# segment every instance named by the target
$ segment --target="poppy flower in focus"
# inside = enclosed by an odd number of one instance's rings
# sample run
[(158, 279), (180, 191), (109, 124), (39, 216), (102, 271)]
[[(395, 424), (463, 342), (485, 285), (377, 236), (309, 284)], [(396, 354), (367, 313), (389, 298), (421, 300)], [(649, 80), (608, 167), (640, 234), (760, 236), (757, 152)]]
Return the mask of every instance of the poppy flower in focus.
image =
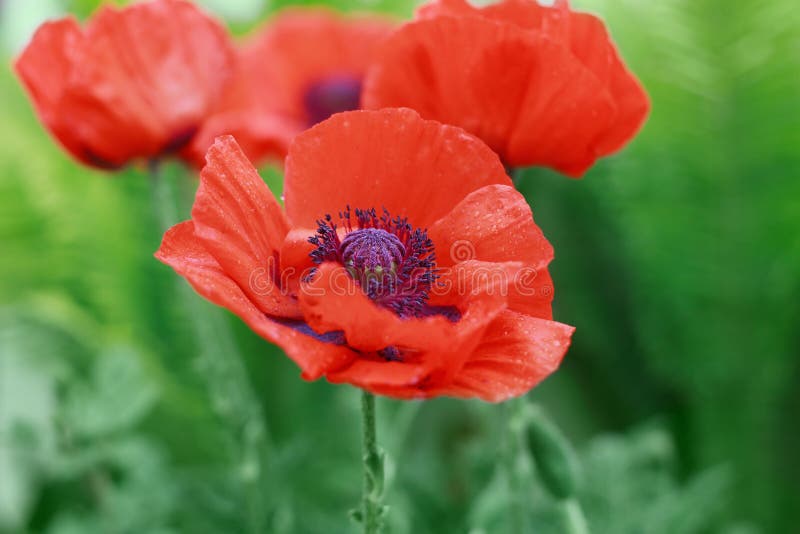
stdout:
[(374, 15), (347, 16), (322, 8), (291, 8), (280, 13), (240, 47), (237, 82), (215, 114), (195, 140), (193, 152), (196, 163), (202, 165), (206, 151), (216, 137), (223, 134), (233, 134), (252, 161), (271, 156), (284, 156), (294, 136), (335, 113), (359, 109), (362, 83), (373, 51), (395, 26), (391, 21)]
[(599, 158), (620, 150), (639, 130), (649, 110), (649, 99), (639, 82), (625, 66), (602, 21), (591, 14), (572, 11), (566, 0), (558, 0), (549, 8), (533, 0), (505, 0), (479, 9), (462, 0), (436, 0), (418, 9), (417, 20), (403, 26), (384, 42), (365, 82), (363, 104), (366, 109), (405, 106), (419, 111), (423, 117), (463, 127), (491, 146), (509, 167), (547, 166), (573, 177), (580, 177)]
[(309, 381), (323, 376), (333, 383), (348, 383), (375, 393), (401, 398), (426, 398), (443, 395), (499, 401), (525, 393), (557, 368), (569, 345), (573, 328), (551, 320), (552, 282), (546, 269), (553, 256), (552, 248), (536, 225), (525, 199), (514, 189), (499, 159), (484, 143), (459, 128), (425, 120), (409, 109), (339, 113), (294, 138), (286, 162), (284, 211), (231, 136), (220, 137), (209, 150), (190, 220), (169, 229), (156, 256), (182, 274), (201, 295), (241, 317), (258, 335), (281, 346)]
[(178, 0), (152, 0), (120, 9), (103, 6), (82, 29), (74, 18), (66, 18), (43, 24), (17, 60), (15, 68), (30, 96), (40, 118), (48, 129), (75, 158), (87, 165), (109, 169), (118, 168), (135, 159), (151, 159), (179, 152), (189, 144), (211, 109), (215, 108), (232, 74), (235, 60), (234, 50), (224, 28), (189, 2)]

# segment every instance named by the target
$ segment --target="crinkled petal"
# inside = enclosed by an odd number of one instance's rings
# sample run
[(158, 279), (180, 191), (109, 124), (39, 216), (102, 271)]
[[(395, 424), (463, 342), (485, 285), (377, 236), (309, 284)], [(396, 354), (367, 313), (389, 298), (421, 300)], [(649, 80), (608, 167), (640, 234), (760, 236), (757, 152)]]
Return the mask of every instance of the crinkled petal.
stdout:
[(599, 154), (608, 155), (621, 149), (641, 128), (650, 110), (650, 101), (642, 85), (624, 64), (602, 20), (590, 14), (572, 12), (570, 18), (570, 40), (573, 53), (606, 85), (616, 107), (615, 119), (608, 130), (598, 139), (596, 148)]
[(191, 143), (183, 152), (183, 158), (201, 168), (205, 160), (205, 154), (216, 138), (225, 135), (232, 135), (252, 163), (270, 159), (282, 161), (294, 136), (303, 130), (298, 123), (283, 116), (254, 110), (230, 111), (218, 113), (209, 118), (194, 137)]
[(490, 402), (497, 402), (525, 394), (557, 369), (570, 344), (573, 327), (552, 321), (532, 317), (508, 310), (498, 316), (487, 330), (481, 342), (450, 385), (445, 386), (434, 393), (459, 397), (477, 397)]
[(437, 249), (437, 266), (446, 270), (460, 262), (475, 260), (487, 263), (478, 275), (491, 278), (505, 272), (503, 262), (522, 262), (509, 276), (508, 285), (509, 308), (539, 317), (552, 318), (551, 303), (553, 296), (553, 285), (547, 267), (553, 256), (552, 247), (534, 221), (530, 208), (523, 196), (510, 186), (493, 185), (484, 187), (470, 194), (447, 214), (430, 227), (429, 234)]
[(48, 123), (54, 115), (63, 91), (65, 82), (69, 77), (76, 49), (80, 47), (83, 42), (84, 37), (76, 20), (71, 17), (44, 23), (35, 32), (30, 43), (15, 62), (15, 68), (26, 87), (40, 116)]
[(447, 214), (429, 227), (428, 234), (435, 244), (438, 266), (445, 267), (463, 261), (472, 259), (493, 262), (519, 261), (535, 267), (546, 267), (553, 257), (552, 247), (534, 221), (530, 207), (524, 197), (510, 185), (489, 185), (470, 193)]
[(373, 388), (401, 388), (416, 389), (423, 383), (430, 372), (430, 367), (417, 362), (411, 363), (388, 361), (378, 361), (361, 358), (354, 361), (344, 369), (332, 372), (327, 375), (327, 379), (333, 383), (347, 383), (371, 391), (376, 392)]
[[(365, 354), (378, 365), (391, 362), (382, 361), (376, 352), (391, 347), (399, 349), (403, 363), (423, 365), (427, 373), (426, 380), (435, 382), (446, 381), (457, 373), (468, 355), (477, 344), (484, 330), (495, 316), (505, 308), (505, 297), (501, 291), (486, 290), (451, 298), (459, 304), (460, 318), (454, 322), (441, 314), (420, 318), (401, 318), (391, 311), (378, 306), (367, 297), (340, 266), (328, 263), (321, 266), (311, 282), (304, 285), (299, 298), (306, 322), (321, 334), (333, 331), (342, 331), (349, 346)], [(330, 379), (337, 380), (344, 376), (350, 377), (346, 381), (362, 387), (399, 384), (385, 382), (379, 383), (376, 378), (381, 373), (370, 371), (371, 380), (362, 383), (347, 367), (339, 371), (344, 374)], [(366, 369), (368, 364), (359, 364)]]
[(295, 300), (280, 284), (280, 266), (279, 253), (289, 229), (280, 205), (231, 135), (218, 138), (208, 152), (206, 165), (200, 174), (200, 184), (192, 211), (195, 233), (205, 248), (248, 297), (262, 312), (277, 316), (296, 317), (300, 314)]
[(83, 44), (84, 37), (76, 20), (70, 17), (56, 21), (46, 22), (37, 29), (30, 43), (15, 62), (15, 69), (32, 100), (38, 115), (48, 129), (69, 152), (81, 162), (92, 165), (94, 162), (90, 152), (80, 138), (62, 123), (60, 104), (66, 82), (69, 78), (74, 62), (74, 58)]
[(198, 293), (212, 302), (229, 310), (241, 318), (252, 330), (265, 339), (282, 347), (286, 353), (302, 369), (304, 379), (312, 380), (348, 364), (357, 356), (346, 346), (323, 342), (273, 320), (263, 313), (245, 294), (237, 283), (227, 275), (212, 255), (207, 252), (202, 243), (195, 235), (193, 222), (187, 221), (174, 226), (165, 235), (156, 257), (186, 279)]
[(320, 265), (311, 282), (303, 286), (299, 298), (305, 319), (317, 332), (343, 331), (349, 346), (364, 352), (374, 352), (392, 346), (396, 346), (414, 350), (428, 350), (440, 352), (446, 349), (451, 340), (447, 339), (456, 329), (448, 319), (442, 316), (403, 319), (390, 310), (377, 305), (368, 298), (343, 267), (332, 263)]
[(315, 227), (315, 222), (326, 214), (335, 215), (346, 207), (386, 209), (394, 216), (406, 216), (415, 227), (425, 227), (446, 213), (467, 194), (486, 185), (511, 183), (496, 155), (482, 142), (458, 128), (424, 120), (414, 111), (407, 109), (385, 109), (378, 111), (359, 111), (337, 114), (298, 136), (291, 147), (286, 161), (285, 202), (288, 217), (294, 226)]
[(432, 18), (445, 15), (456, 16), (479, 16), (513, 24), (529, 30), (536, 30), (555, 40), (567, 38), (569, 31), (570, 18), (569, 3), (565, 0), (556, 0), (552, 6), (545, 6), (534, 0), (503, 0), (491, 3), (482, 7), (474, 6), (465, 0), (435, 0), (420, 7), (416, 14), (418, 19)]
[(503, 295), (507, 302), (509, 309), (537, 317), (548, 319), (552, 319), (553, 284), (546, 266), (537, 268), (516, 261), (496, 262), (489, 262), (474, 260), (468, 260), (440, 269), (436, 286), (432, 287), (430, 303), (435, 306), (461, 306), (465, 300), (484, 293)]

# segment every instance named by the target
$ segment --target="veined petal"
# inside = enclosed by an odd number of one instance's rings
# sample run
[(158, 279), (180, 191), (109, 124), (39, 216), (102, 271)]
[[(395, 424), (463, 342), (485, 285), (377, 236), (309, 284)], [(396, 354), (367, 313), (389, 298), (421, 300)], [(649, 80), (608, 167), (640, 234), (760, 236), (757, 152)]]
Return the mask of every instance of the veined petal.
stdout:
[(490, 402), (498, 402), (524, 394), (557, 369), (570, 344), (573, 327), (559, 323), (533, 317), (507, 310), (497, 317), (486, 332), (483, 339), (450, 385), (443, 387), (439, 394), (452, 395), (460, 397), (478, 397)]
[(414, 111), (407, 109), (386, 109), (378, 111), (357, 111), (338, 114), (298, 136), (291, 147), (286, 162), (285, 201), (287, 216), (294, 226), (314, 227), (317, 220), (328, 214), (336, 214), (349, 205), (355, 208), (385, 208), (394, 215), (405, 216), (416, 227), (424, 227), (445, 214), (467, 194), (485, 185), (511, 183), (496, 155), (482, 142), (458, 128), (424, 120)]
[(280, 287), (279, 252), (289, 228), (280, 205), (231, 135), (217, 138), (207, 155), (207, 164), (201, 173), (200, 184), (192, 211), (195, 233), (205, 248), (248, 297), (266, 314), (297, 318), (299, 311), (295, 299)]

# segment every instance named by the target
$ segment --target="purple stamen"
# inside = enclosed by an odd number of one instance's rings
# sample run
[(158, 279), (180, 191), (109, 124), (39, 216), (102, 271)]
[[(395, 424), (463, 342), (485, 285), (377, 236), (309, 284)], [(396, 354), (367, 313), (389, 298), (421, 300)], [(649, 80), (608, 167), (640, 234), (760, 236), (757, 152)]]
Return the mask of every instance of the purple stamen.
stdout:
[(318, 221), (318, 232), (308, 240), (317, 247), (309, 254), (316, 265), (330, 260), (340, 263), (368, 296), (377, 304), (390, 309), (402, 317), (418, 317), (424, 315), (430, 288), (437, 278), (433, 245), (425, 230), (413, 229), (406, 219), (398, 217), (393, 218), (385, 211), (379, 218), (374, 209), (355, 209), (352, 213), (349, 207), (339, 215), (345, 234), (340, 240), (336, 224), (330, 214)]

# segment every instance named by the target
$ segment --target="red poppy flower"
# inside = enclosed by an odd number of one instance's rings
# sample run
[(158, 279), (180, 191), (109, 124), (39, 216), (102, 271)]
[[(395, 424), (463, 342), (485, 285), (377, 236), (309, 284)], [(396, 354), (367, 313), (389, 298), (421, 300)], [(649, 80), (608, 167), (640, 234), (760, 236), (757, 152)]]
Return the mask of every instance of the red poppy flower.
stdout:
[(309, 380), (324, 376), (333, 383), (349, 383), (376, 393), (402, 398), (423, 398), (446, 395), (498, 401), (525, 393), (557, 368), (569, 345), (573, 328), (556, 322), (551, 317), (552, 284), (547, 269), (553, 250), (533, 221), (527, 202), (513, 187), (496, 155), (482, 142), (458, 128), (424, 120), (410, 109), (339, 113), (296, 137), (286, 161), (285, 212), (231, 136), (220, 137), (208, 152), (191, 218), (168, 231), (156, 256), (184, 276), (201, 295), (239, 315), (257, 334), (283, 347)]
[(376, 16), (345, 16), (323, 8), (294, 8), (282, 12), (240, 48), (238, 86), (197, 138), (194, 147), (195, 160), (201, 165), (206, 151), (218, 134), (233, 134), (252, 160), (276, 154), (284, 156), (293, 137), (302, 131), (335, 113), (359, 108), (361, 86), (373, 49), (393, 29), (394, 23)]
[(602, 21), (591, 14), (571, 11), (566, 0), (558, 0), (553, 7), (545, 7), (533, 0), (507, 0), (478, 9), (463, 0), (435, 0), (419, 9), (417, 20), (400, 28), (382, 45), (365, 83), (363, 102), (365, 108), (406, 106), (418, 110), (424, 117), (460, 126), (481, 138), (500, 155), (507, 166), (547, 165), (575, 178), (580, 176), (599, 158), (621, 149), (637, 132), (649, 111), (649, 100), (639, 82), (624, 65)]
[(72, 17), (43, 24), (16, 62), (16, 70), (28, 91), (39, 116), (49, 130), (73, 156), (85, 164), (102, 168), (117, 168), (137, 158), (154, 158), (180, 150), (192, 139), (210, 110), (216, 106), (231, 75), (235, 58), (232, 46), (223, 27), (188, 2), (177, 0), (153, 0), (121, 9), (103, 6), (82, 29)]

